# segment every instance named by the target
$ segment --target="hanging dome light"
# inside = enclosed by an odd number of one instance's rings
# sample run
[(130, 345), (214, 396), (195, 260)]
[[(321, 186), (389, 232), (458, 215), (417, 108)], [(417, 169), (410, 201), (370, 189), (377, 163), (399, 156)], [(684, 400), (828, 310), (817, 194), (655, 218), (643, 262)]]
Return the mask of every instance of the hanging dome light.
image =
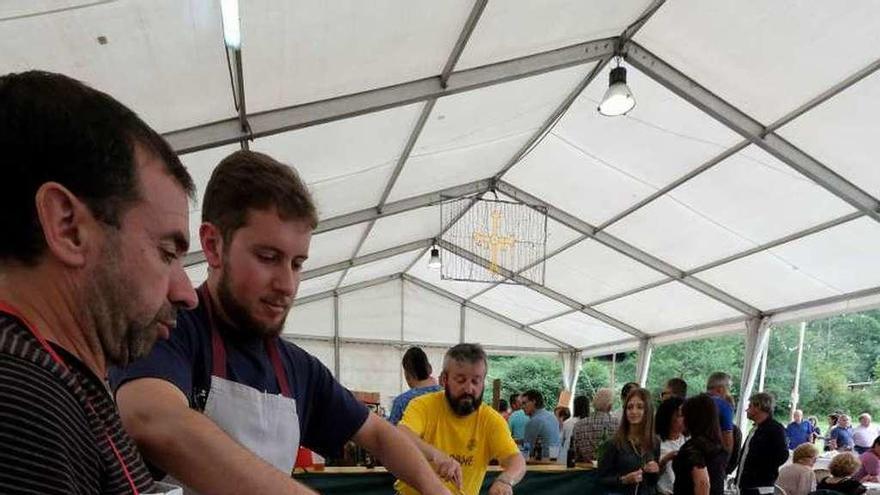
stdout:
[(611, 70), (609, 86), (598, 109), (601, 114), (607, 116), (617, 116), (624, 115), (635, 106), (635, 100), (629, 88), (626, 83), (626, 68), (619, 66)]
[(428, 267), (432, 269), (440, 269), (442, 265), (440, 255), (439, 250), (436, 246), (432, 246), (431, 250), (430, 257), (428, 264)]

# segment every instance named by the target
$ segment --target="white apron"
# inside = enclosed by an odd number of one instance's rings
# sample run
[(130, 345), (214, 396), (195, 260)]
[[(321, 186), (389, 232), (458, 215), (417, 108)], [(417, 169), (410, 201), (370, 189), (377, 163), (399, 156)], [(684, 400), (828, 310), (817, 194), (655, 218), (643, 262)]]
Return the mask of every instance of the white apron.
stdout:
[[(226, 379), (226, 353), (225, 346), (214, 325), (212, 302), (204, 284), (199, 290), (205, 303), (212, 337), (212, 373), (209, 393), (205, 406), (204, 414), (236, 441), (267, 462), (289, 475), (293, 469), (301, 437), (297, 409), (280, 357), (277, 339), (266, 339), (265, 346), (282, 393), (277, 395), (263, 392), (251, 387)], [(184, 486), (185, 494), (198, 494), (193, 489)], [(165, 480), (183, 485), (169, 475)]]

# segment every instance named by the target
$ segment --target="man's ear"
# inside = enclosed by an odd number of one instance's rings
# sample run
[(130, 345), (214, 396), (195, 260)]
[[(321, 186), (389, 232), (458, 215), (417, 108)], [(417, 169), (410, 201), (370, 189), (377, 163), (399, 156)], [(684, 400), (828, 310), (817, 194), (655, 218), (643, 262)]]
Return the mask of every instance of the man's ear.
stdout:
[(441, 387), (446, 388), (447, 382), (447, 375), (445, 371), (441, 373), (439, 377), (439, 383)]
[(95, 245), (103, 234), (101, 226), (88, 207), (67, 188), (56, 182), (47, 182), (40, 186), (35, 195), (35, 204), (38, 218), (49, 253), (65, 265), (74, 268), (81, 268), (87, 264), (89, 251), (101, 248)]
[(209, 222), (205, 222), (200, 225), (199, 232), (200, 240), (204, 255), (210, 268), (218, 268), (222, 266), (222, 254), (224, 249), (223, 238), (221, 231), (216, 225)]

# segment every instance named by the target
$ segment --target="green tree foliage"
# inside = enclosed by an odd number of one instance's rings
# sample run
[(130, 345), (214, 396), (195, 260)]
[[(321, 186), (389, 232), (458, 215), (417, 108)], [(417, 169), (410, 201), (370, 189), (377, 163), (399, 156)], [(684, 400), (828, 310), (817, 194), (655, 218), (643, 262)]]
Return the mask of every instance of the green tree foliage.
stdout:
[[(880, 381), (880, 309), (868, 312), (838, 316), (809, 323), (806, 328), (802, 368), (799, 390), (799, 407), (808, 415), (819, 416), (821, 424), (828, 413), (840, 410), (854, 416), (866, 411), (877, 417), (880, 412), (880, 387), (872, 385), (851, 390), (849, 384)], [(714, 371), (726, 371), (733, 377), (734, 395), (740, 400), (738, 388), (743, 366), (744, 336), (738, 334), (677, 343), (655, 347), (648, 379), (648, 389), (657, 395), (668, 378), (679, 377), (687, 380), (691, 394), (704, 390), (707, 377)], [(549, 409), (555, 407), (562, 385), (560, 360), (553, 357), (534, 357), (492, 356), (490, 362), (485, 401), (491, 402), (491, 380), (497, 378), (502, 379), (502, 397), (506, 399), (512, 393), (533, 389), (541, 390)], [(777, 397), (776, 418), (788, 422), (796, 366), (799, 325), (785, 325), (772, 328), (764, 389)], [(611, 385), (611, 357), (585, 359), (577, 386), (577, 393), (592, 396), (597, 388)], [(636, 353), (619, 353), (615, 366), (615, 392), (623, 383), (635, 379)]]
[(502, 379), (501, 397), (506, 400), (511, 394), (524, 392), (531, 389), (541, 392), (545, 400), (545, 408), (552, 410), (556, 406), (559, 394), (563, 387), (562, 378), (562, 365), (560, 360), (555, 358), (526, 356), (522, 357), (502, 356), (491, 356), (487, 375), (486, 386), (487, 391), (484, 395), (484, 402), (490, 403), (492, 398), (491, 393), (492, 381), (497, 378)]
[(684, 379), (688, 384), (689, 396), (706, 390), (705, 385), (710, 374), (717, 371), (728, 372), (733, 378), (735, 396), (743, 365), (744, 339), (742, 335), (731, 335), (709, 339), (681, 342), (655, 348), (649, 370), (648, 389), (654, 394), (659, 394), (668, 379), (675, 377)]

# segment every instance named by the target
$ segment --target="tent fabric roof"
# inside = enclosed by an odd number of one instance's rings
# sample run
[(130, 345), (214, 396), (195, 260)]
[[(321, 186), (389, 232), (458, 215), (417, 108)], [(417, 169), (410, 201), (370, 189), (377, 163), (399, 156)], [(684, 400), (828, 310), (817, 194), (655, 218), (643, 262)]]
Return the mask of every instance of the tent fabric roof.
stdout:
[[(769, 317), (776, 322), (880, 306), (880, 178), (875, 141), (880, 132), (880, 4), (865, 2), (798, 7), (791, 2), (656, 0), (451, 1), (293, 2), (270, 0), (242, 2), (242, 73), (250, 134), (240, 129), (217, 1), (10, 1), (0, 5), (1, 72), (39, 68), (67, 73), (116, 96), (164, 134), (182, 155), (201, 193), (218, 161), (250, 136), (250, 147), (294, 165), (313, 191), (321, 219), (287, 331), (352, 380), (360, 379), (343, 358), (406, 342), (440, 346), (464, 340), (481, 341), (498, 351), (582, 351), (588, 354), (635, 348), (641, 339), (665, 342), (743, 329), (747, 319)], [(544, 286), (509, 273), (521, 286), (445, 281), (426, 267), (428, 247), (443, 229), (438, 205), (443, 197), (490, 193), (548, 207), (550, 221)], [(616, 50), (623, 54), (637, 106), (625, 117), (607, 118), (596, 113)], [(208, 272), (195, 244), (186, 268), (195, 284), (205, 279)], [(191, 210), (191, 235), (197, 239), (199, 202)], [(485, 263), (484, 253), (468, 253), (463, 262)], [(380, 379), (400, 384), (399, 371)], [(330, 345), (337, 337), (344, 342), (343, 351)]]

